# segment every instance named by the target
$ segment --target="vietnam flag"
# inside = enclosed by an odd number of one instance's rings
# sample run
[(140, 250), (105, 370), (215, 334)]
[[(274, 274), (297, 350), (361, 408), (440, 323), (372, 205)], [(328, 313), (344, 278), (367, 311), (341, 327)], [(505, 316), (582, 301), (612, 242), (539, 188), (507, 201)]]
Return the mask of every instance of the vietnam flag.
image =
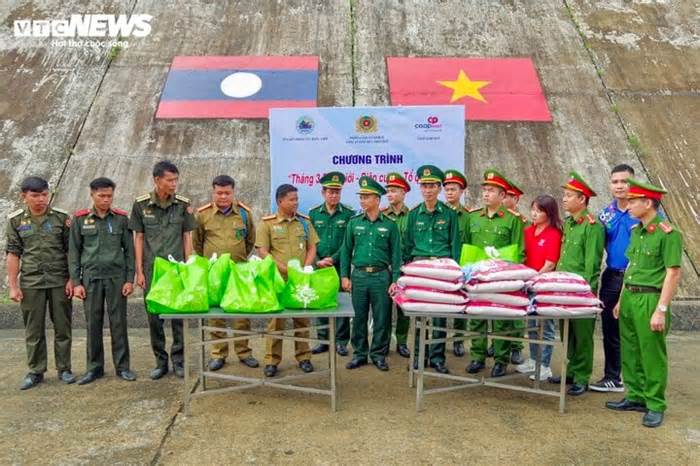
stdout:
[(231, 119), (268, 118), (269, 108), (313, 107), (317, 106), (318, 70), (318, 56), (176, 56), (171, 65), (156, 113), (156, 118), (227, 118)]
[(527, 58), (425, 58), (387, 57), (388, 78), (392, 105), (430, 105), (463, 104), (465, 108), (465, 119), (481, 121), (543, 121), (550, 122), (552, 118), (532, 60)]

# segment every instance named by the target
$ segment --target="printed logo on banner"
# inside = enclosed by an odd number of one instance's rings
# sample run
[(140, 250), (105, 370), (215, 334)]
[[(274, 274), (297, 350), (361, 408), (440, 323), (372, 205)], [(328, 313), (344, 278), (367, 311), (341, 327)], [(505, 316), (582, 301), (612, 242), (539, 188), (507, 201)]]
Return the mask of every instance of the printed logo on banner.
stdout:
[(356, 124), (356, 131), (360, 133), (372, 133), (377, 132), (378, 128), (378, 124), (376, 119), (372, 116), (368, 115), (363, 115), (357, 119)]
[(296, 125), (297, 132), (304, 135), (312, 133), (315, 127), (315, 122), (311, 117), (304, 115), (297, 120)]
[(435, 131), (439, 131), (442, 129), (442, 125), (439, 121), (439, 117), (431, 115), (426, 118), (425, 122), (418, 123), (414, 124), (414, 128), (417, 129), (430, 130)]

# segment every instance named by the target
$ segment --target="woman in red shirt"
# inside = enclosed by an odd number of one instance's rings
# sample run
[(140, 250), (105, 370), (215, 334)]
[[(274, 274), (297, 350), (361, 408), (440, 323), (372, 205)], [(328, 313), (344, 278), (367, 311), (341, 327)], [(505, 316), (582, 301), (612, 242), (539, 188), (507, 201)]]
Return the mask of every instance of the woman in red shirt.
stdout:
[[(525, 251), (525, 265), (536, 270), (541, 273), (555, 270), (556, 265), (559, 259), (562, 237), (562, 224), (557, 203), (553, 197), (548, 195), (540, 195), (531, 203), (531, 216), (532, 224), (524, 229)], [(542, 351), (542, 365), (540, 373), (540, 380), (546, 380), (553, 375), (550, 366), (553, 347), (546, 345)], [(535, 358), (542, 345), (532, 344), (531, 342), (529, 359), (516, 367), (517, 372), (526, 373), (535, 371)], [(553, 318), (544, 321), (543, 339), (549, 341), (553, 341), (555, 336), (555, 327)], [(528, 328), (537, 328), (535, 320), (528, 320)], [(537, 331), (529, 331), (529, 338), (537, 339)], [(534, 381), (534, 374), (529, 378)]]

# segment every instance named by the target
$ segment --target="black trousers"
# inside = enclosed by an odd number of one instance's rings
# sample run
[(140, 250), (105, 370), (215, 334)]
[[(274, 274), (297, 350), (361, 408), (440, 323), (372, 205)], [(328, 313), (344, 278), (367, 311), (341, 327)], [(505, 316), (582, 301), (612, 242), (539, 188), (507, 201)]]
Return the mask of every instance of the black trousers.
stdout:
[(619, 299), (623, 283), (624, 271), (617, 271), (606, 267), (602, 275), (599, 297), (603, 304), (602, 321), (603, 339), (605, 362), (604, 377), (620, 383), (621, 365), (619, 322), (613, 315), (613, 309)]

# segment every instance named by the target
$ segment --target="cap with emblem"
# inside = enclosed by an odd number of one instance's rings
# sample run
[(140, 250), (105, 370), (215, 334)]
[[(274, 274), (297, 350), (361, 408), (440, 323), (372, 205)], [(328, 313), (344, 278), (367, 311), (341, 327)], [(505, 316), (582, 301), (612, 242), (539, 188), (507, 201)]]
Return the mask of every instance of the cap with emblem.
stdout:
[(395, 172), (387, 173), (387, 178), (386, 187), (396, 187), (404, 189), (405, 192), (409, 192), (411, 188), (409, 184), (401, 174)]
[(359, 181), (360, 191), (356, 194), (373, 194), (381, 197), (383, 195), (387, 192), (382, 185), (378, 182), (370, 177), (366, 176), (362, 176)]
[(569, 179), (562, 187), (566, 189), (572, 190), (583, 194), (588, 198), (598, 196), (583, 179), (577, 172), (573, 171), (569, 173)]
[(445, 171), (443, 185), (450, 183), (454, 183), (460, 185), (461, 188), (464, 189), (467, 187), (467, 181), (465, 177), (462, 173), (457, 170), (453, 169), (449, 169)]
[(342, 172), (334, 171), (326, 173), (320, 180), (320, 184), (326, 188), (331, 188), (338, 189), (342, 188), (345, 181), (345, 177)]
[(491, 185), (499, 187), (505, 190), (507, 190), (510, 186), (505, 177), (495, 169), (487, 169), (484, 173), (484, 179), (481, 184), (484, 185)]
[(506, 180), (508, 184), (508, 188), (506, 189), (506, 193), (510, 195), (519, 197), (523, 195), (524, 193), (518, 186), (509, 179), (506, 179)]
[(629, 198), (646, 198), (660, 201), (663, 195), (667, 193), (667, 191), (649, 183), (645, 183), (639, 180), (628, 177), (627, 181), (630, 187), (627, 196)]
[(444, 173), (438, 167), (431, 165), (423, 165), (417, 169), (417, 174), (418, 180), (420, 184), (434, 183), (441, 184), (444, 179)]

